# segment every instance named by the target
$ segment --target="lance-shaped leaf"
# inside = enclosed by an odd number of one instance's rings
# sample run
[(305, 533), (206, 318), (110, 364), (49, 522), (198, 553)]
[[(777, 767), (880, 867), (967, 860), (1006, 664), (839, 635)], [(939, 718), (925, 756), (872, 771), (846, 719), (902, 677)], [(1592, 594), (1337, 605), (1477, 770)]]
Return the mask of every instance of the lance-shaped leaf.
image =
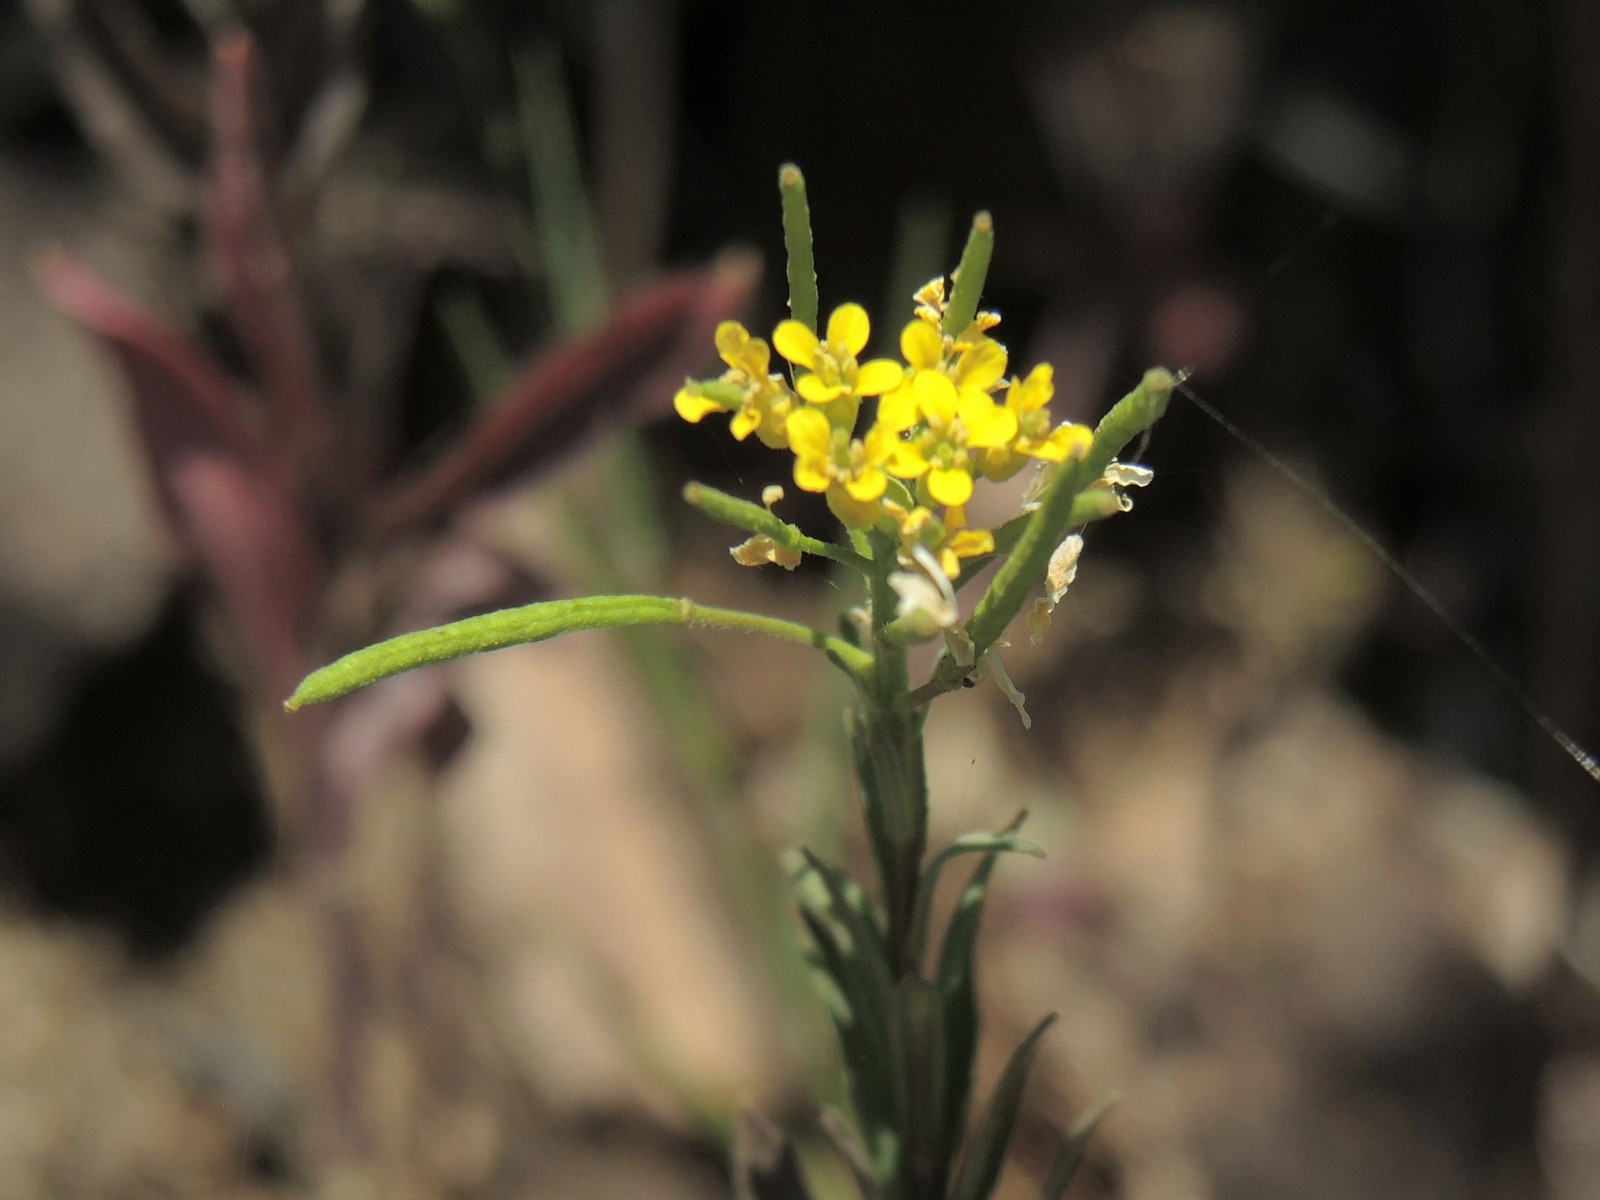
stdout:
[(237, 392), (208, 357), (185, 337), (130, 302), (91, 271), (59, 251), (44, 258), (36, 268), (41, 285), (53, 302), (99, 339), (119, 365), (126, 380), (147, 463), (171, 529), (221, 597), (231, 621), (264, 686), (274, 691), (289, 686), (305, 668), (298, 645), (317, 575), (314, 552), (284, 476), (250, 430)]
[(737, 1113), (733, 1133), (734, 1194), (737, 1200), (811, 1200), (798, 1157), (789, 1141), (778, 1128), (755, 1110), (747, 1108)]
[[(946, 930), (933, 978), (942, 998), (945, 1028), (944, 1147), (946, 1162), (953, 1161), (964, 1129), (977, 1046), (979, 1019), (975, 982), (975, 945), (988, 890), (989, 880), (1002, 848), (984, 850), (982, 859), (973, 872)], [(1025, 817), (1022, 813), (1001, 835), (1013, 836)]]
[(377, 533), (388, 534), (433, 519), (474, 494), (505, 483), (551, 462), (605, 416), (664, 411), (683, 376), (704, 363), (715, 324), (744, 310), (758, 274), (751, 258), (733, 255), (708, 270), (689, 272), (669, 278), (620, 308), (599, 330), (561, 345), (535, 359), (484, 412), (441, 459), (379, 500), (371, 516)]
[(949, 1193), (950, 1200), (985, 1200), (994, 1189), (1013, 1130), (1027, 1079), (1040, 1039), (1057, 1017), (1054, 1013), (1042, 1020), (1014, 1051), (997, 1083), (973, 1136), (960, 1172)]
[(1083, 1157), (1089, 1141), (1101, 1122), (1119, 1098), (1114, 1092), (1080, 1117), (1068, 1131), (1053, 1163), (1051, 1171), (1041, 1192), (1041, 1200), (1062, 1200)]
[(889, 970), (883, 934), (859, 886), (806, 850), (806, 867), (796, 876), (796, 894), (803, 922), (811, 938), (818, 966), (827, 973), (843, 1004), (831, 1005), (856, 1115), (867, 1144), (867, 1155), (874, 1178), (882, 1184), (895, 1177), (902, 1153), (901, 1136), (907, 1104), (904, 1046), (893, 979)]
[(224, 303), (229, 321), (279, 428), (299, 457), (306, 458), (323, 434), (313, 337), (294, 284), (293, 264), (278, 226), (260, 153), (256, 93), (260, 85), (259, 57), (248, 35), (236, 35), (221, 43), (213, 57), (212, 92), (212, 142), (207, 176), (202, 196), (201, 232), (207, 270)]
[(1027, 813), (1023, 810), (1006, 829), (997, 833), (977, 832), (961, 835), (937, 855), (925, 869), (919, 882), (911, 929), (910, 955), (911, 961), (920, 962), (926, 942), (927, 928), (938, 883), (945, 865), (956, 857), (974, 853), (1019, 853), (1041, 858), (1045, 857), (1045, 850), (1036, 843), (1021, 837), (1015, 832), (1026, 819)]

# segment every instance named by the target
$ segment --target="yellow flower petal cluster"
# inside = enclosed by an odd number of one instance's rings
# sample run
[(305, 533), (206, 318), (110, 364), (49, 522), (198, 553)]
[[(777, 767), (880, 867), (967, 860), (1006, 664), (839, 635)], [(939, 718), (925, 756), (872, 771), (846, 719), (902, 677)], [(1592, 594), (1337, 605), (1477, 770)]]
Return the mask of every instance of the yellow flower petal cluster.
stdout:
[(728, 369), (716, 382), (686, 381), (673, 398), (675, 409), (683, 419), (695, 424), (712, 412), (734, 412), (729, 428), (735, 438), (742, 441), (754, 432), (763, 443), (775, 449), (787, 448), (786, 420), (796, 401), (781, 374), (769, 374), (770, 348), (765, 340), (752, 337), (741, 323), (726, 320), (718, 325), (714, 335), (715, 346)]
[[(679, 415), (695, 423), (711, 412), (732, 412), (731, 431), (741, 440), (754, 432), (765, 444), (794, 452), (794, 482), (803, 490), (824, 495), (832, 512), (850, 529), (885, 528), (898, 534), (903, 562), (933, 561), (951, 581), (959, 576), (963, 560), (994, 552), (992, 531), (967, 527), (966, 509), (979, 479), (1007, 480), (1029, 460), (1059, 462), (1084, 454), (1092, 439), (1088, 428), (1067, 423), (1052, 425), (1048, 405), (1053, 396), (1053, 369), (1042, 363), (1022, 378), (1007, 377), (1007, 349), (988, 335), (1000, 318), (984, 311), (954, 336), (941, 329), (946, 307), (944, 280), (938, 279), (916, 292), (914, 318), (900, 331), (901, 358), (860, 360), (871, 339), (871, 320), (863, 307), (849, 302), (831, 312), (823, 337), (798, 320), (784, 320), (773, 331), (771, 346), (732, 321), (717, 329), (716, 347), (728, 370), (716, 381), (687, 381), (674, 400)], [(793, 367), (793, 386), (769, 370), (772, 348)], [(863, 399), (879, 397), (874, 420), (857, 430)]]

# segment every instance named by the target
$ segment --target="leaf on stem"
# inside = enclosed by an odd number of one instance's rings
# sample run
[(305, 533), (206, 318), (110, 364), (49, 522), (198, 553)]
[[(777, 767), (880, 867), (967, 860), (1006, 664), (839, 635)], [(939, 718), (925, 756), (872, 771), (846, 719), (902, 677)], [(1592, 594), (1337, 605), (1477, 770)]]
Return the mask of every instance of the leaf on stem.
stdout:
[(958, 837), (929, 863), (920, 880), (914, 912), (910, 955), (913, 961), (920, 961), (926, 941), (928, 919), (940, 875), (945, 865), (958, 856), (974, 853), (1019, 853), (1040, 858), (1047, 856), (1045, 850), (1037, 844), (1014, 833), (1028, 816), (1026, 810), (1018, 815), (1006, 829), (998, 833), (974, 832)]
[[(976, 1053), (979, 1017), (974, 979), (975, 945), (992, 872), (1001, 851), (993, 849), (985, 851), (958, 903), (945, 934), (933, 978), (943, 1000), (946, 1048), (943, 1127), (946, 1162), (953, 1161), (964, 1128)], [(1013, 835), (1026, 816), (1021, 813), (1000, 836)]]
[(1054, 1161), (1051, 1171), (1041, 1192), (1041, 1200), (1061, 1200), (1083, 1158), (1087, 1145), (1100, 1123), (1120, 1097), (1116, 1092), (1101, 1101), (1078, 1119), (1067, 1133)]
[(960, 1173), (949, 1194), (951, 1200), (985, 1200), (994, 1189), (1012, 1133), (1027, 1079), (1040, 1039), (1057, 1017), (1052, 1014), (1042, 1020), (1012, 1054), (991, 1096), (982, 1118), (975, 1132)]
[(806, 864), (797, 875), (795, 883), (801, 916), (811, 938), (816, 964), (829, 978), (843, 1004), (833, 1003), (832, 1010), (857, 1119), (865, 1136), (873, 1176), (880, 1182), (893, 1178), (901, 1157), (899, 1137), (907, 1101), (905, 1060), (894, 986), (888, 965), (883, 934), (859, 886), (810, 852), (804, 851)]
[(763, 1115), (751, 1108), (740, 1109), (735, 1119), (732, 1151), (735, 1200), (811, 1200), (797, 1155), (787, 1137)]

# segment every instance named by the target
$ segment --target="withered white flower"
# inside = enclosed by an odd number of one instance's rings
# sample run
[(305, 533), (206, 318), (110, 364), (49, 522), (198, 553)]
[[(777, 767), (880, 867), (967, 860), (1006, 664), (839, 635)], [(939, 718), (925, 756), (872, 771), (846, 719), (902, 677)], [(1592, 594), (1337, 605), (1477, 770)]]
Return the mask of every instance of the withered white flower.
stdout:
[(1046, 576), (1046, 594), (1037, 599), (1027, 618), (1031, 643), (1038, 645), (1049, 628), (1052, 612), (1076, 578), (1078, 562), (1084, 545), (1082, 535), (1073, 534), (1066, 537), (1051, 555)]
[(1102, 477), (1103, 482), (1115, 488), (1120, 510), (1124, 512), (1130, 511), (1133, 506), (1132, 498), (1126, 495), (1123, 489), (1136, 487), (1141, 488), (1149, 485), (1154, 475), (1153, 469), (1139, 464), (1126, 464), (1113, 460), (1107, 467)]
[(744, 566), (759, 566), (769, 563), (776, 564), (793, 571), (801, 562), (802, 556), (800, 550), (781, 547), (768, 535), (756, 534), (737, 546), (730, 548), (730, 553), (736, 562)]
[(1017, 712), (1025, 730), (1031, 729), (1031, 718), (1025, 707), (1025, 697), (1015, 685), (1009, 674), (999, 653), (1000, 649), (1010, 646), (1008, 641), (1000, 641), (988, 650), (967, 677), (975, 684), (991, 674), (998, 688)]
[(921, 570), (891, 572), (888, 582), (899, 598), (896, 609), (896, 618), (905, 620), (920, 637), (928, 639), (942, 632), (951, 655), (960, 667), (970, 667), (975, 661), (975, 648), (961, 621), (959, 607), (949, 579), (930, 550), (919, 543), (912, 547), (911, 555)]

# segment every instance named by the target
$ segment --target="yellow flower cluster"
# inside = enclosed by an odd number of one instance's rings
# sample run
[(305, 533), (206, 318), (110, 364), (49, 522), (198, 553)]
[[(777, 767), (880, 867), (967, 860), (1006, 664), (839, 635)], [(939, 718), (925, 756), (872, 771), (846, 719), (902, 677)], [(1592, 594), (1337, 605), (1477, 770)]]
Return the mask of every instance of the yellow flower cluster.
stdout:
[[(1007, 377), (1007, 350), (989, 336), (999, 317), (981, 311), (969, 327), (954, 334), (944, 332), (945, 282), (941, 277), (917, 291), (915, 316), (900, 333), (901, 360), (857, 360), (871, 337), (868, 313), (853, 302), (833, 310), (822, 339), (799, 320), (783, 320), (773, 332), (771, 346), (736, 322), (722, 322), (714, 337), (727, 370), (718, 380), (687, 381), (674, 397), (677, 413), (696, 423), (713, 412), (732, 412), (731, 431), (741, 441), (753, 433), (766, 445), (795, 453), (794, 480), (803, 490), (824, 494), (831, 510), (849, 529), (893, 528), (908, 562), (917, 546), (925, 547), (952, 581), (960, 575), (961, 560), (993, 552), (993, 531), (968, 527), (966, 509), (977, 479), (1006, 480), (1030, 460), (1058, 462), (1084, 454), (1093, 437), (1086, 425), (1051, 424), (1052, 368), (1039, 364), (1025, 378)], [(772, 348), (793, 367), (793, 384), (770, 370)], [(863, 399), (879, 397), (873, 421), (858, 432)]]

